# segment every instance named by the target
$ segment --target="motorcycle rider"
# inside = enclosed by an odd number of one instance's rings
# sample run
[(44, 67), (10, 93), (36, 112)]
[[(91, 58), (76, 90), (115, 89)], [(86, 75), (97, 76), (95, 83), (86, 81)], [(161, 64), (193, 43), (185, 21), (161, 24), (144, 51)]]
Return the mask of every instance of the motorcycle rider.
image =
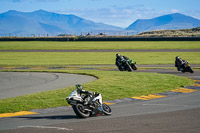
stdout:
[(117, 53), (116, 56), (116, 64), (115, 62), (116, 66), (120, 69), (118, 70), (123, 70), (123, 66), (122, 68), (123, 64), (124, 59), (125, 60), (129, 60), (129, 58), (125, 56), (121, 56), (121, 55)]
[(121, 70), (121, 67), (120, 67), (122, 63), (122, 59), (123, 60), (121, 56), (119, 56), (121, 55), (117, 53), (116, 56), (116, 63), (115, 61), (116, 66), (120, 69), (118, 70)]
[[(97, 96), (100, 94), (96, 92), (91, 92), (84, 90), (83, 89), (82, 85), (78, 84), (74, 87), (78, 90), (77, 91), (80, 95), (85, 94), (84, 98), (82, 99), (84, 100), (83, 104), (86, 105), (91, 105), (92, 104), (92, 100)], [(102, 111), (103, 111), (103, 109), (102, 105), (101, 105), (99, 110)], [(102, 99), (101, 100), (102, 102)]]
[(78, 84), (74, 87), (78, 90), (77, 91), (80, 95), (84, 94), (85, 95), (83, 99), (84, 101), (84, 105), (91, 104), (93, 99), (96, 98), (94, 97), (100, 93), (92, 92), (91, 92), (84, 90), (83, 89), (82, 85)]
[(178, 71), (181, 71), (181, 69), (183, 66), (185, 61), (180, 58), (181, 57), (176, 56), (175, 61), (175, 67), (177, 67)]

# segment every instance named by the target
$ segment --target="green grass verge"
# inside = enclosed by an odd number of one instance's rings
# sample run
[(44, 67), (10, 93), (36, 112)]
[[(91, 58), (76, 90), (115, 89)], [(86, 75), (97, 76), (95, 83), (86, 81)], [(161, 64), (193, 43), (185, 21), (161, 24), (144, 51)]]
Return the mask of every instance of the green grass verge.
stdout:
[(10, 49), (8, 50), (15, 49), (38, 49), (36, 50), (43, 49), (200, 49), (200, 41), (99, 41), (79, 42), (64, 42), (58, 41), (60, 42), (52, 41), (2, 41), (4, 42), (0, 42), (0, 49), (3, 50)]
[[(114, 52), (97, 52), (99, 53), (91, 52), (40, 52), (0, 52), (0, 66), (54, 66), (75, 65), (79, 65), (100, 64), (115, 64), (116, 53)], [(132, 59), (138, 63), (136, 64), (174, 64), (175, 58), (177, 56), (179, 56), (184, 59), (188, 61), (192, 64), (200, 64), (200, 52), (177, 52), (179, 53), (173, 52), (127, 52), (123, 53), (119, 53), (122, 55), (125, 55), (131, 59)]]
[[(99, 78), (99, 79), (92, 82), (83, 84), (84, 89), (91, 91), (98, 92), (102, 93), (103, 100), (109, 100), (127, 98), (135, 96), (138, 96), (158, 93), (180, 88), (182, 86), (187, 86), (193, 84), (193, 80), (187, 78), (164, 74), (148, 73), (143, 73), (112, 71), (95, 71), (83, 70), (85, 71), (77, 70), (70, 71), (62, 70), (46, 70), (45, 72), (55, 72), (74, 73), (92, 75)], [(63, 106), (67, 105), (65, 99), (74, 88), (74, 87), (67, 88), (56, 90), (39, 93), (13, 98), (5, 99), (0, 100), (0, 113), (15, 112), (24, 110), (41, 109), (45, 108)]]

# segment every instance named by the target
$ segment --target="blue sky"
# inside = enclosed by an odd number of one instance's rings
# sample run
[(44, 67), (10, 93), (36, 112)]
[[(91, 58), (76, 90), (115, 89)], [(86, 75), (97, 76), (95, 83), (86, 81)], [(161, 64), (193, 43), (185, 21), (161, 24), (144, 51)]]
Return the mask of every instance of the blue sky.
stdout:
[(97, 22), (102, 22), (108, 24), (117, 26), (125, 28), (138, 19), (148, 19), (156, 17), (167, 14), (176, 13), (176, 12), (180, 13), (200, 19), (200, 0), (0, 0), (0, 14), (9, 10), (15, 10), (25, 12), (30, 12), (41, 9), (51, 12), (54, 12), (64, 14), (73, 14), (83, 18)]

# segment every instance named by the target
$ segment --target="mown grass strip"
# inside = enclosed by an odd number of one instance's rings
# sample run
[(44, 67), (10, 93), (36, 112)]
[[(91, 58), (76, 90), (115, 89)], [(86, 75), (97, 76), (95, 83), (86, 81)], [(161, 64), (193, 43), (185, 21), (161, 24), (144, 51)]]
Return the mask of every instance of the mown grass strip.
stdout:
[(60, 42), (52, 41), (3, 41), (5, 42), (0, 42), (0, 48), (1, 50), (24, 49), (35, 49), (39, 50), (46, 49), (200, 49), (200, 41), (102, 41), (76, 42), (66, 42), (58, 41)]
[[(89, 83), (83, 84), (84, 89), (94, 92), (98, 92), (102, 94), (103, 100), (112, 100), (117, 99), (130, 98), (136, 96), (146, 95), (159, 93), (180, 88), (182, 86), (188, 86), (194, 83), (194, 81), (188, 78), (165, 74), (147, 73), (141, 73), (113, 71), (108, 71), (86, 70), (73, 70), (69, 71), (65, 70), (45, 70), (42, 72), (57, 72), (82, 74), (93, 75), (99, 79)], [(0, 100), (0, 113), (6, 113), (22, 111), (22, 110), (27, 111), (34, 109), (40, 109), (52, 107), (67, 106), (65, 99), (70, 93), (74, 88), (74, 86), (67, 88), (56, 90), (29, 95), (14, 98), (4, 99)]]
[[(99, 53), (91, 52), (87, 53), (73, 52), (62, 53), (58, 52), (19, 52), (21, 53), (15, 52), (0, 52), (0, 66), (52, 66), (73, 65), (87, 65), (94, 64), (92, 65), (109, 64), (115, 64), (116, 53), (114, 52), (106, 52)], [(176, 55), (177, 56), (181, 56), (180, 57), (186, 60), (191, 64), (200, 64), (200, 52), (184, 52), (180, 53), (172, 52), (124, 52), (119, 54), (124, 55), (137, 62), (137, 64), (174, 64)]]

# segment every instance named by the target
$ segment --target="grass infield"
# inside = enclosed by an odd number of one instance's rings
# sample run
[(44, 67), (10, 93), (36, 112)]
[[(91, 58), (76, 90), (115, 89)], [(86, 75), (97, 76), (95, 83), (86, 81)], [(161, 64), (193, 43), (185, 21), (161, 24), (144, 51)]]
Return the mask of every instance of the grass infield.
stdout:
[[(115, 64), (116, 53), (114, 52), (97, 52), (99, 53), (91, 52), (40, 52), (0, 52), (0, 66), (54, 66), (75, 65), (81, 65), (102, 64)], [(173, 52), (124, 52), (119, 54), (124, 55), (128, 57), (139, 64), (174, 64), (176, 55), (177, 56), (181, 56), (180, 57), (186, 60), (191, 64), (200, 64), (200, 52), (177, 52), (179, 53)]]
[[(129, 98), (134, 96), (138, 96), (158, 93), (180, 88), (183, 86), (187, 86), (192, 84), (195, 82), (192, 80), (187, 78), (171, 75), (166, 74), (146, 73), (129, 72), (111, 71), (84, 70), (69, 70), (71, 71), (63, 70), (46, 70), (42, 72), (55, 72), (72, 73), (85, 74), (94, 76), (99, 78), (92, 82), (87, 83), (83, 84), (84, 89), (95, 92), (101, 92), (104, 100), (112, 100), (116, 99)], [(12, 98), (4, 99), (0, 100), (0, 113), (6, 113), (22, 111), (28, 111), (34, 109), (40, 109), (52, 107), (64, 106), (68, 105), (65, 99), (75, 87), (69, 87), (67, 88), (44, 92)]]
[(96, 41), (76, 42), (78, 41), (72, 42), (66, 42), (58, 41), (60, 42), (52, 41), (4, 41), (0, 42), (0, 49), (3, 50), (14, 50), (21, 49), (19, 50), (26, 49), (35, 49), (39, 50), (48, 49), (84, 49), (82, 50), (89, 49), (200, 49), (200, 41)]

